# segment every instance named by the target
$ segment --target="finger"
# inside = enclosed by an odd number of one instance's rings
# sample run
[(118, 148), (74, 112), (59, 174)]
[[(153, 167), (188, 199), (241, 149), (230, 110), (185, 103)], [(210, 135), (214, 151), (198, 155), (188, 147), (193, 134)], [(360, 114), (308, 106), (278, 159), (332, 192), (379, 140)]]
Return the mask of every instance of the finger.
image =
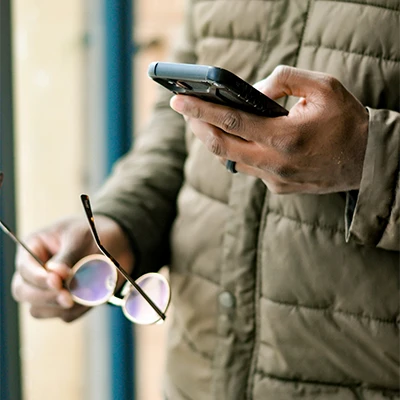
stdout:
[(32, 305), (29, 310), (32, 317), (39, 319), (62, 317), (64, 310), (60, 308), (41, 306)]
[(15, 300), (21, 302), (27, 302), (33, 305), (42, 306), (49, 306), (65, 308), (71, 308), (74, 304), (72, 297), (68, 290), (63, 288), (59, 290), (43, 289), (33, 286), (26, 282), (20, 274), (16, 272), (13, 277), (11, 288), (12, 288), (12, 293)]
[(221, 159), (221, 162), (225, 163), (226, 159), (251, 165), (257, 162), (256, 146), (254, 142), (246, 141), (239, 137), (227, 133), (217, 127), (197, 119), (190, 119), (190, 125), (191, 129), (196, 136), (201, 140), (209, 151)]
[[(263, 181), (270, 191), (274, 193), (278, 192), (283, 194), (287, 189), (287, 185), (277, 176), (272, 172), (260, 169), (261, 168), (254, 167), (250, 165), (241, 163), (239, 162), (235, 162), (235, 170), (239, 173), (255, 177)], [(226, 159), (221, 158), (220, 160), (226, 167)]]
[(244, 152), (246, 148), (250, 143), (236, 136), (228, 134), (219, 128), (206, 122), (196, 119), (190, 118), (189, 124), (192, 131), (205, 145), (210, 152), (219, 157), (226, 158), (230, 158), (234, 157), (236, 159), (240, 157), (240, 153)]
[[(64, 279), (68, 277), (69, 271), (72, 267), (82, 256), (82, 250), (78, 250), (85, 246), (87, 238), (80, 235), (72, 234), (67, 231), (60, 236), (52, 232), (44, 231), (36, 234), (30, 238), (26, 242), (28, 246), (36, 256), (46, 263), (46, 268), (58, 273)], [(25, 254), (25, 260), (28, 255)], [(90, 235), (86, 235), (91, 239)], [(23, 252), (21, 252), (21, 256), (23, 256)]]
[[(306, 193), (308, 189), (303, 183), (289, 181), (283, 177), (279, 175), (274, 171), (267, 170), (236, 162), (235, 166), (235, 170), (239, 173), (244, 174), (258, 178), (264, 182), (270, 192), (277, 194), (286, 194), (304, 192)], [(225, 165), (227, 160), (220, 159)]]
[(81, 252), (75, 250), (74, 246), (69, 244), (61, 248), (59, 252), (52, 257), (46, 264), (48, 272), (49, 270), (47, 281), (48, 286), (54, 289), (59, 290), (63, 287), (64, 282), (70, 278), (71, 272), (72, 267), (81, 259)]
[[(239, 173), (247, 175), (257, 177), (255, 178), (265, 179), (267, 176), (269, 180), (273, 180), (275, 181), (279, 179), (277, 175), (273, 170), (273, 166), (270, 170), (264, 167), (262, 170), (262, 168), (245, 163), (229, 158), (229, 160), (235, 162), (235, 170)], [(225, 167), (228, 159), (224, 158), (220, 158), (220, 161)]]
[(85, 306), (77, 304), (74, 307), (69, 310), (63, 310), (61, 317), (61, 319), (65, 322), (72, 322), (84, 314), (92, 308), (90, 307)]
[(51, 270), (49, 270), (47, 277), (47, 281), (46, 281), (49, 288), (50, 288), (57, 291), (61, 290), (63, 288), (65, 279), (62, 278), (58, 273), (54, 272)]
[(270, 130), (274, 132), (278, 129), (283, 129), (274, 121), (282, 118), (267, 118), (245, 112), (229, 107), (204, 101), (193, 96), (176, 95), (172, 98), (170, 103), (172, 108), (176, 111), (188, 117), (206, 122), (217, 127), (226, 132), (239, 137), (245, 140), (255, 140), (261, 128)]
[(75, 304), (71, 294), (68, 290), (64, 289), (62, 289), (59, 293), (57, 297), (57, 301), (61, 306), (62, 307), (66, 309), (73, 307), (74, 305)]
[(256, 88), (274, 100), (286, 96), (292, 96), (309, 98), (315, 95), (319, 96), (320, 91), (333, 90), (339, 82), (331, 76), (326, 74), (304, 70), (288, 66), (277, 66), (270, 76), (256, 84)]
[[(58, 251), (59, 244), (54, 245), (54, 239), (50, 238), (52, 237), (43, 232), (39, 232), (34, 234), (30, 236), (25, 240), (25, 244), (32, 254), (41, 261), (40, 264), (45, 263), (54, 253)], [(20, 247), (18, 256), (32, 258), (26, 250)]]
[(278, 144), (278, 140), (272, 141), (273, 135), (268, 139), (271, 143), (270, 147), (264, 147), (262, 153), (258, 143), (244, 140), (234, 135), (228, 134), (217, 127), (202, 121), (194, 119), (190, 119), (190, 127), (194, 134), (204, 143), (208, 150), (221, 159), (221, 163), (225, 164), (226, 159), (259, 169), (274, 169), (281, 161), (281, 155), (275, 150)]
[(15, 300), (19, 302), (28, 302), (33, 305), (44, 306), (61, 307), (57, 300), (58, 292), (50, 290), (44, 290), (31, 285), (23, 280), (23, 279), (18, 272), (14, 274), (12, 282), (12, 293)]
[[(33, 285), (46, 290), (48, 287), (47, 281), (48, 275), (46, 271), (48, 266), (43, 267), (38, 261), (33, 258), (25, 248), (19, 246), (17, 251), (16, 264), (17, 269), (26, 281)], [(29, 237), (25, 240), (25, 244), (34, 255), (44, 263), (46, 263), (53, 254), (59, 250), (59, 243), (51, 235), (47, 235), (39, 232)]]
[(50, 260), (48, 260), (47, 265), (48, 269), (55, 273), (59, 274), (64, 279), (68, 279), (72, 267), (85, 255), (87, 255), (87, 250), (92, 244), (93, 240), (89, 230), (85, 231), (84, 235), (69, 232), (65, 232), (62, 238), (60, 247)]
[(261, 142), (271, 135), (279, 135), (289, 130), (291, 123), (287, 117), (267, 118), (244, 112), (228, 107), (221, 105), (214, 104), (189, 96), (177, 95), (171, 101), (171, 107), (180, 112), (190, 117), (190, 121), (197, 119), (210, 124), (222, 130), (223, 132), (228, 133), (245, 141)]
[(52, 307), (46, 307), (30, 306), (30, 314), (35, 318), (41, 319), (50, 318), (59, 318), (66, 322), (71, 322), (89, 310), (90, 308), (76, 304), (75, 303), (74, 307), (68, 310), (63, 309), (59, 309)]
[(30, 254), (20, 247), (19, 247), (17, 252), (16, 263), (16, 268), (20, 275), (22, 276), (23, 280), (34, 286), (38, 288), (44, 289), (48, 289), (47, 278), (48, 272), (33, 258), (32, 258)]

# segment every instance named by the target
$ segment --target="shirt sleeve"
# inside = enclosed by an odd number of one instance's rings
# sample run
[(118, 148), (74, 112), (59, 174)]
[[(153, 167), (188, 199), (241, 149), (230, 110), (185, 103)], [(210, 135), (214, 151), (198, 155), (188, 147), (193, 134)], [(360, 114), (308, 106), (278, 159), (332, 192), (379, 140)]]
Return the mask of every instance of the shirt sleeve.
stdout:
[(388, 250), (400, 251), (400, 237), (399, 233), (400, 219), (399, 173), (400, 153), (400, 114), (390, 110), (378, 110), (368, 108), (369, 114), (369, 128), (367, 145), (360, 188), (358, 193), (351, 192), (347, 194), (346, 225), (346, 240), (369, 246), (373, 246)]

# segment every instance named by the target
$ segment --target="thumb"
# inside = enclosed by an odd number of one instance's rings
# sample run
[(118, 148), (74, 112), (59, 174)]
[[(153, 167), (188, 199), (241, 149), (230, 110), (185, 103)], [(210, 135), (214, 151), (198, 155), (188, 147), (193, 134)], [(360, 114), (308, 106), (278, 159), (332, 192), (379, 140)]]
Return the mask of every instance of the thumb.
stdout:
[(65, 248), (61, 248), (59, 252), (54, 255), (46, 264), (47, 271), (57, 274), (62, 280), (66, 280), (70, 275), (72, 267), (83, 257), (78, 256), (76, 251), (66, 247)]
[(334, 79), (326, 74), (304, 70), (293, 67), (281, 65), (275, 68), (273, 72), (265, 79), (256, 83), (254, 86), (259, 90), (272, 99), (278, 99), (284, 96), (291, 96), (302, 97), (310, 99), (315, 94), (320, 93), (321, 90), (332, 89), (332, 87), (328, 84)]

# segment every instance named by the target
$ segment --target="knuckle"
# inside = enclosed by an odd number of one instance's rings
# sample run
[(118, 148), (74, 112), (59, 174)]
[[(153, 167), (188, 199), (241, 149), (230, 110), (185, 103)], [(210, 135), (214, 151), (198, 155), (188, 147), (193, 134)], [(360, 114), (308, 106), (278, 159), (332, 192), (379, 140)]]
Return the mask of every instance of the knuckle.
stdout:
[(281, 84), (285, 85), (289, 78), (293, 72), (293, 67), (292, 67), (285, 65), (279, 65), (277, 66), (276, 66), (272, 73), (277, 79)]
[(279, 165), (276, 169), (275, 173), (277, 173), (275, 174), (281, 178), (288, 179), (289, 179), (294, 176), (296, 171), (295, 170), (292, 166), (288, 165)]
[(205, 144), (209, 151), (217, 156), (222, 157), (223, 157), (225, 153), (223, 143), (223, 141), (221, 137), (213, 134), (210, 134), (206, 140)]
[(240, 131), (242, 128), (243, 124), (243, 120), (241, 116), (238, 112), (234, 111), (229, 111), (224, 114), (221, 120), (221, 126), (223, 130), (227, 132), (231, 132)]
[(291, 180), (295, 175), (297, 171), (295, 167), (287, 161), (282, 162), (282, 161), (278, 163), (276, 163), (273, 165), (268, 165), (268, 168), (271, 173), (275, 176), (276, 184), (286, 184), (286, 181)]
[(330, 75), (325, 74), (322, 78), (322, 84), (325, 89), (331, 92), (331, 91), (335, 91), (341, 88), (342, 86), (340, 82), (334, 77)]
[(287, 154), (293, 153), (301, 149), (304, 144), (305, 140), (301, 135), (291, 135), (285, 134), (287, 135), (278, 135), (271, 137), (270, 141), (270, 145), (274, 148), (280, 152)]
[(289, 66), (283, 65), (279, 65), (275, 67), (273, 73), (279, 76), (285, 77), (288, 73), (290, 73), (291, 68)]
[[(203, 115), (201, 110), (200, 107), (194, 106), (190, 108), (190, 112), (187, 114), (196, 119), (201, 119)], [(184, 112), (185, 114), (185, 109)]]
[(293, 153), (297, 152), (304, 146), (305, 140), (301, 135), (296, 135), (294, 136), (288, 136), (284, 142), (283, 145), (283, 151), (286, 153)]

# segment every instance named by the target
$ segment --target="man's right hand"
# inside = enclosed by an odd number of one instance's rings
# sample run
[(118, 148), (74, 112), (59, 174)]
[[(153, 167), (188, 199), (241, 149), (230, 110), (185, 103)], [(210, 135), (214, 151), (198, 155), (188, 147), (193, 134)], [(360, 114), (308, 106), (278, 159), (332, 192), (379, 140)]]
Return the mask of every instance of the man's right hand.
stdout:
[[(71, 268), (82, 258), (88, 255), (100, 253), (94, 242), (87, 220), (72, 218), (60, 221), (48, 228), (30, 235), (25, 241), (26, 245), (46, 264), (46, 270), (35, 261), (23, 248), (19, 248), (16, 257), (16, 269), (12, 282), (12, 293), (15, 301), (29, 303), (31, 315), (36, 318), (59, 318), (67, 322), (71, 322), (86, 312), (90, 308), (75, 303), (67, 289), (63, 285), (64, 281), (69, 278)], [(105, 247), (119, 262), (129, 274), (133, 266), (133, 255), (128, 238), (119, 225), (110, 218), (103, 216), (95, 216), (96, 225), (101, 240)], [(123, 279), (119, 278), (119, 285), (123, 283)]]

